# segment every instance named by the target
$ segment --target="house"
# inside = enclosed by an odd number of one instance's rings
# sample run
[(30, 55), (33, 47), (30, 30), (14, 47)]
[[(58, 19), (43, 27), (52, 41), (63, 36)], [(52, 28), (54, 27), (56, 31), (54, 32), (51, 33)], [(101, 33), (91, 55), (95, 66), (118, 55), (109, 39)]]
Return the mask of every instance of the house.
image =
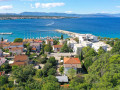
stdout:
[(60, 52), (61, 49), (63, 45), (53, 45), (53, 48), (54, 52)]
[(83, 41), (83, 42), (79, 44), (81, 44), (85, 47), (89, 46), (92, 47), (92, 42), (88, 41)]
[(3, 56), (3, 52), (1, 48), (0, 51), (0, 57)]
[(65, 43), (65, 40), (59, 40), (59, 44), (62, 45)]
[(29, 64), (28, 63), (29, 59), (27, 55), (16, 55), (14, 59), (14, 63), (10, 65), (13, 65), (11, 66), (15, 65), (20, 66)]
[(89, 41), (94, 42), (98, 42), (98, 37), (91, 34), (83, 34), (79, 35), (79, 42), (82, 43), (82, 41)]
[(68, 77), (66, 76), (56, 76), (56, 78), (57, 78), (59, 83), (68, 83)]
[(73, 51), (75, 54), (80, 54), (81, 51), (84, 46), (81, 44), (74, 44)]
[(51, 39), (48, 39), (44, 42), (47, 44), (49, 44), (50, 43), (52, 47), (53, 45), (53, 41), (55, 40)]
[(103, 42), (95, 42), (97, 43), (93, 43), (92, 47), (97, 53), (98, 51), (98, 50), (101, 46), (106, 52), (107, 50), (107, 44), (106, 44)]
[(21, 42), (22, 43), (14, 42), (16, 43), (12, 42), (14, 43), (10, 43), (10, 47), (8, 48), (20, 47), (24, 48), (23, 47), (23, 43)]
[(32, 47), (33, 51), (40, 51), (41, 47), (41, 44), (37, 42), (31, 42), (30, 45)]
[(72, 39), (72, 40), (67, 41), (67, 45), (72, 49), (74, 48), (74, 44), (78, 44), (77, 43), (76, 41)]
[(23, 51), (23, 47), (12, 47), (14, 48), (10, 48), (9, 51), (10, 52), (14, 55), (14, 54), (17, 55), (22, 54)]
[(5, 57), (0, 57), (0, 66), (6, 62), (8, 60), (4, 58)]
[(64, 65), (63, 63), (64, 67), (64, 74), (67, 74), (69, 69), (74, 68), (72, 69), (76, 70), (76, 73), (79, 73), (81, 71), (82, 65), (81, 67), (81, 63), (79, 59), (80, 58), (69, 57), (64, 57)]

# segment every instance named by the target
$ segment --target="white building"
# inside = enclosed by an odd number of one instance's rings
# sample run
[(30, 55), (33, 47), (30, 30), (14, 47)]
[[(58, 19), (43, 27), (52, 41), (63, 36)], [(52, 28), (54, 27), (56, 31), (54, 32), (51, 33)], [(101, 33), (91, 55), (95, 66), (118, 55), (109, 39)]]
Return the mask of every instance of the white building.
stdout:
[(85, 47), (89, 46), (92, 47), (92, 42), (88, 41), (83, 41), (81, 44)]
[(75, 40), (69, 40), (68, 42), (67, 40), (67, 44), (72, 50), (74, 48), (74, 44), (78, 44), (77, 43)]
[(23, 50), (23, 48), (21, 47), (13, 47), (15, 48), (10, 48), (9, 51), (10, 52), (14, 55), (15, 53), (15, 55), (19, 55), (22, 54)]
[(5, 57), (0, 57), (0, 66), (5, 63), (7, 59), (3, 58)]
[(98, 42), (98, 37), (91, 34), (81, 34), (79, 37), (79, 43), (82, 43), (82, 41), (89, 41), (94, 42)]
[(107, 45), (103, 42), (95, 42), (97, 43), (93, 43), (92, 47), (97, 53), (98, 51), (98, 50), (101, 46), (106, 52), (107, 50)]
[(3, 52), (1, 48), (0, 51), (0, 58), (3, 54)]
[(74, 44), (73, 52), (76, 54), (80, 54), (81, 51), (84, 46), (81, 44)]

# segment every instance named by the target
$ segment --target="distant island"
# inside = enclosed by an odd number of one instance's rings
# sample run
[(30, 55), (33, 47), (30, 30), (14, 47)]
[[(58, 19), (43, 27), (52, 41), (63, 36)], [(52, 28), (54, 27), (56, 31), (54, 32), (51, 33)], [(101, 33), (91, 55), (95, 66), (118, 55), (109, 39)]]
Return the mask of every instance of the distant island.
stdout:
[[(63, 16), (25, 16), (25, 15), (0, 15), (0, 20), (13, 20), (13, 19), (63, 19), (63, 18), (73, 18), (73, 17), (63, 17)], [(75, 18), (75, 17), (74, 18)]]
[(107, 17), (111, 18), (116, 17), (120, 17), (120, 14), (119, 13), (117, 14), (101, 13), (91, 14), (79, 14), (67, 13), (63, 13), (49, 12), (50, 13), (42, 12), (23, 12), (18, 14), (16, 13), (0, 13), (0, 20), (13, 19), (54, 19), (69, 18), (109, 18)]

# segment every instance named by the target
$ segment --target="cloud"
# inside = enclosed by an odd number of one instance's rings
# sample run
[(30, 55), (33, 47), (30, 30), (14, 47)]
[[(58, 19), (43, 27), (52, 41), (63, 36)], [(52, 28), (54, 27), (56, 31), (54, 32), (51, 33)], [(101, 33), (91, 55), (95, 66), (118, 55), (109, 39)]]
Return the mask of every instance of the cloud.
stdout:
[(35, 7), (31, 4), (30, 3), (31, 8), (33, 8)]
[(72, 11), (65, 11), (65, 13), (72, 13)]
[(13, 8), (13, 6), (11, 5), (3, 5), (5, 6), (0, 6), (0, 10), (8, 10)]
[(120, 6), (115, 6), (118, 8), (120, 8)]
[(9, 0), (0, 0), (1, 1), (11, 1)]
[(64, 3), (35, 3), (35, 7), (37, 8), (41, 7), (42, 8), (50, 8), (60, 6), (64, 6), (66, 4)]

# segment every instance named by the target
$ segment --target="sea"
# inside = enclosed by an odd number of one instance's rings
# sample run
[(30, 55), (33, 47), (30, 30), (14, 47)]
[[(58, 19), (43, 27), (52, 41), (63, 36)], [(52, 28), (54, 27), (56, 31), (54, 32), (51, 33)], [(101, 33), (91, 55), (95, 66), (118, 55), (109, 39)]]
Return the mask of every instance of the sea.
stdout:
[[(64, 19), (25, 19), (7, 20), (0, 20), (0, 33), (6, 33), (11, 32), (14, 34), (10, 35), (0, 35), (0, 39), (2, 37), (5, 39), (9, 39), (7, 40), (12, 41), (16, 38), (33, 38), (48, 37), (52, 37), (56, 36), (59, 37), (63, 34), (53, 31), (57, 29), (65, 30), (78, 33), (85, 34), (92, 34), (98, 36), (105, 37), (116, 38), (120, 38), (120, 18), (66, 18)], [(64, 33), (64, 38), (68, 38), (69, 36), (65, 34)]]

